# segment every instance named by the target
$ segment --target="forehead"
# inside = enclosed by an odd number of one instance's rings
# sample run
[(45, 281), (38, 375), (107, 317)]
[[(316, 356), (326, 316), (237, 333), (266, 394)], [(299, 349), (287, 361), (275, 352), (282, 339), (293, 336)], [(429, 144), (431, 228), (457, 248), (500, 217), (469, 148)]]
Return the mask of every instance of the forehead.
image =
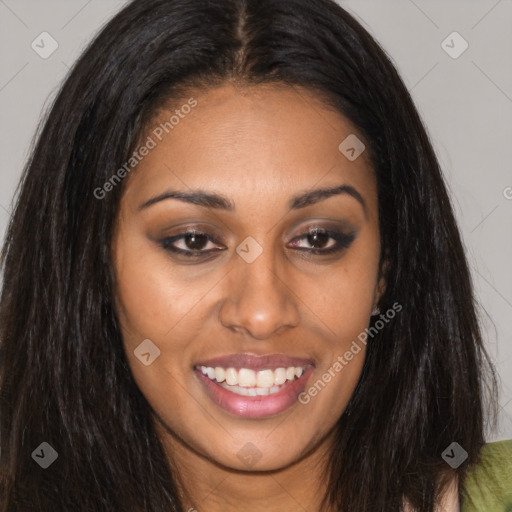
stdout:
[[(284, 201), (297, 190), (346, 183), (370, 194), (374, 192), (374, 177), (367, 150), (352, 162), (343, 152), (343, 141), (362, 141), (362, 135), (345, 117), (325, 104), (310, 90), (298, 87), (270, 84), (238, 88), (229, 83), (209, 90), (191, 91), (190, 96), (172, 102), (172, 106), (160, 110), (141, 139), (142, 144), (151, 139), (153, 147), (137, 166), (128, 183), (127, 193), (134, 198), (140, 199), (169, 187), (181, 189), (199, 188), (220, 192), (233, 198), (235, 203), (251, 201), (261, 205), (261, 197), (282, 195)], [(191, 109), (184, 105), (194, 105)]]

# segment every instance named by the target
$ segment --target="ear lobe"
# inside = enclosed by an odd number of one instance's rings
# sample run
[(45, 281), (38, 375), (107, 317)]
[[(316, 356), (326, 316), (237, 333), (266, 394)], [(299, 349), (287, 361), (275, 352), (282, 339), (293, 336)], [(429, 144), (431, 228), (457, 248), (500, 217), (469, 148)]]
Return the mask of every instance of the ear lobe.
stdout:
[[(380, 264), (379, 271), (379, 275), (376, 286), (375, 293), (374, 306), (373, 304), (374, 311), (378, 309), (378, 304), (381, 298), (384, 294), (386, 290), (387, 284), (387, 274), (389, 266), (389, 260), (385, 257)], [(372, 311), (372, 315), (374, 314)]]

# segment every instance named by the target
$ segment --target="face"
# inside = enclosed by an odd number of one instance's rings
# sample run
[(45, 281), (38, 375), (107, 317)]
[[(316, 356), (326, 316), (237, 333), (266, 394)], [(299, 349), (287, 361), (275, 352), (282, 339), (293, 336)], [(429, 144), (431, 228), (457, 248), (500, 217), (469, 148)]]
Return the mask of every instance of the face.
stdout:
[[(248, 459), (255, 459), (254, 470), (280, 469), (312, 452), (329, 435), (350, 399), (362, 369), (366, 345), (354, 342), (367, 326), (382, 287), (378, 274), (380, 249), (376, 183), (367, 153), (350, 159), (337, 147), (350, 135), (363, 139), (351, 124), (305, 89), (271, 85), (252, 86), (239, 91), (229, 84), (198, 93), (158, 115), (142, 142), (152, 147), (129, 176), (123, 197), (112, 249), (117, 282), (116, 299), (126, 353), (137, 384), (151, 406), (163, 436), (176, 437), (186, 449), (230, 469), (247, 469)], [(172, 127), (161, 128), (174, 115)]]

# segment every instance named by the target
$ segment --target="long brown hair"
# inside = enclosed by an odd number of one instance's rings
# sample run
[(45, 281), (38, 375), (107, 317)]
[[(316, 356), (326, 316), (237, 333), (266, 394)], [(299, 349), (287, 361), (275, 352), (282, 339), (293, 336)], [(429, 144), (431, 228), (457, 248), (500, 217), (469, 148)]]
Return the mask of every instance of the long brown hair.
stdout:
[[(462, 484), (484, 441), (484, 403), (495, 404), (493, 371), (483, 346), (466, 259), (436, 156), (408, 91), (384, 51), (358, 22), (332, 0), (133, 0), (106, 25), (74, 65), (50, 111), (25, 169), (2, 253), (3, 283), (0, 306), (0, 337), (2, 354), (0, 416), (1, 426), (0, 511), (184, 511), (168, 463), (153, 427), (151, 408), (135, 384), (126, 359), (113, 300), (113, 274), (110, 245), (123, 186), (116, 187), (102, 200), (94, 194), (130, 156), (155, 110), (190, 87), (210, 87), (230, 79), (240, 84), (277, 82), (311, 88), (360, 130), (371, 153), (378, 185), (382, 255), (387, 261), (387, 289), (379, 304), (382, 311), (399, 302), (404, 311), (368, 342), (365, 364), (356, 389), (338, 423), (336, 442), (325, 471), (330, 486), (324, 502), (341, 511), (376, 512), (399, 511), (404, 497), (420, 512), (432, 512), (446, 465), (440, 454), (455, 440), (468, 452), (468, 458), (456, 471)], [(59, 456), (46, 470), (34, 462), (32, 452), (46, 441)]]

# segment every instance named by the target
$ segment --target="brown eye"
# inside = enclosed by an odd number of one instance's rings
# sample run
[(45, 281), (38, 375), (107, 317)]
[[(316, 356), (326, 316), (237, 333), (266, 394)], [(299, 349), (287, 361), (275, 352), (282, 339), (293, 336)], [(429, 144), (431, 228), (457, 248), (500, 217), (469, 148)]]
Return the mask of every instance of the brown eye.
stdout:
[[(321, 228), (313, 228), (306, 233), (296, 238), (292, 242), (292, 247), (298, 250), (320, 255), (329, 254), (341, 251), (349, 247), (355, 238), (355, 232), (349, 233), (328, 230)], [(301, 240), (305, 240), (310, 247), (311, 248), (299, 246), (297, 241)], [(329, 240), (333, 240), (334, 243), (329, 243)]]
[[(174, 253), (190, 257), (200, 257), (224, 249), (214, 246), (218, 245), (215, 239), (206, 233), (194, 230), (188, 230), (188, 231), (163, 239), (159, 241), (160, 245), (165, 249)], [(213, 247), (207, 248), (210, 243)], [(179, 243), (182, 247), (177, 247)]]
[(325, 232), (316, 231), (307, 235), (307, 241), (312, 247), (316, 249), (321, 248), (325, 248), (325, 246), (331, 237)]
[(207, 245), (208, 239), (207, 235), (198, 233), (191, 233), (184, 236), (185, 244), (188, 249), (195, 250), (202, 250)]

